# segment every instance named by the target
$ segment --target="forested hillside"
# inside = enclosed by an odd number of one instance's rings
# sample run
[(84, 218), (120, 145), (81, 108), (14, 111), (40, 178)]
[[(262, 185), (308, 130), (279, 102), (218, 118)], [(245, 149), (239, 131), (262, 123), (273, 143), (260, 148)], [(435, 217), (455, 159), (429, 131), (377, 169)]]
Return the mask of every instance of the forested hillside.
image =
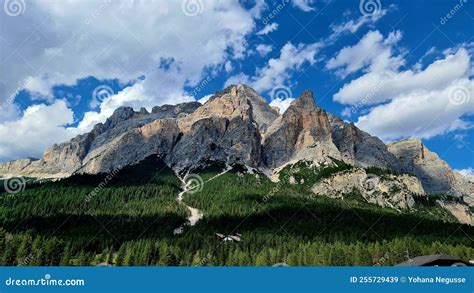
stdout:
[[(186, 222), (187, 209), (175, 199), (181, 190), (181, 182), (160, 160), (150, 158), (140, 164), (108, 175), (75, 176), (62, 181), (28, 184), (27, 189), (19, 194), (0, 193), (0, 265), (161, 265), (168, 266), (191, 265), (237, 265), (242, 266), (287, 264), (292, 265), (392, 265), (418, 255), (445, 253), (469, 259), (474, 257), (474, 228), (456, 223), (451, 216), (428, 200), (420, 200), (415, 210), (402, 212), (366, 203), (355, 189), (351, 195), (339, 200), (313, 195), (310, 190), (311, 184), (332, 173), (351, 166), (330, 167), (314, 172), (299, 165), (298, 172), (288, 169), (281, 171), (279, 183), (272, 182), (262, 174), (243, 172), (244, 168), (236, 168), (217, 177), (220, 170), (209, 169), (199, 172), (204, 182), (202, 189), (184, 194), (184, 203), (203, 211), (205, 217), (194, 226), (186, 228), (181, 235), (174, 235), (173, 230)], [(223, 242), (216, 237), (216, 233), (227, 235), (238, 233), (242, 235), (242, 242)], [(301, 184), (289, 183), (289, 172), (298, 180)]]

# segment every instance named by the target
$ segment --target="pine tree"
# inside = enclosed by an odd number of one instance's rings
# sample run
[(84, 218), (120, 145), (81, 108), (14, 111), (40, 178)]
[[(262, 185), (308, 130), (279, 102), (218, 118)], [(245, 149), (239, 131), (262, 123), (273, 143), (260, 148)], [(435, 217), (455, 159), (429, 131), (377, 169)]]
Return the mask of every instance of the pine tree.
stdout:
[(69, 242), (68, 244), (65, 248), (64, 252), (63, 252), (61, 260), (59, 265), (62, 266), (68, 266), (70, 265), (71, 257), (71, 245)]
[(125, 244), (122, 244), (119, 249), (116, 257), (115, 264), (118, 266), (122, 266), (124, 264), (124, 260), (126, 251), (125, 251), (126, 249)]
[(133, 266), (134, 264), (135, 258), (133, 249), (131, 247), (127, 247), (124, 259), (124, 264), (127, 266)]

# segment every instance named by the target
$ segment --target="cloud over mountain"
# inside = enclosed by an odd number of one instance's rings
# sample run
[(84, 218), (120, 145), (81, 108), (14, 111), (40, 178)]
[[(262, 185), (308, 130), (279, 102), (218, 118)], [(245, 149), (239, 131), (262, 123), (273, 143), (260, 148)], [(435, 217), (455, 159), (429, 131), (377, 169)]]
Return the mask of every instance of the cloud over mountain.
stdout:
[(368, 109), (368, 113), (358, 118), (357, 125), (363, 129), (386, 140), (394, 140), (407, 137), (430, 138), (447, 132), (471, 127), (471, 122), (464, 119), (466, 115), (472, 115), (474, 111), (474, 82), (470, 79), (471, 57), (467, 49), (461, 48), (455, 52), (449, 52), (441, 59), (435, 61), (424, 68), (401, 69), (406, 62), (404, 54), (395, 55), (397, 43), (401, 40), (401, 33), (392, 31), (385, 39), (378, 31), (370, 31), (357, 44), (341, 49), (337, 55), (326, 63), (326, 68), (333, 70), (342, 77), (359, 72), (363, 72), (360, 76), (343, 85), (334, 96), (335, 101), (348, 105), (351, 112), (357, 112), (362, 109)]

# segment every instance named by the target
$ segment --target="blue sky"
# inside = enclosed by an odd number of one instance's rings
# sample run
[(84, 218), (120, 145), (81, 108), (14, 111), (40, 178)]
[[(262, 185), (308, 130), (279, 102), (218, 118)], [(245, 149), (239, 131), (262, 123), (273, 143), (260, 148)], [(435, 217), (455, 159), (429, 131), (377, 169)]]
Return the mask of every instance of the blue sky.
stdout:
[(0, 162), (29, 156), (40, 157), (47, 146), (64, 141), (89, 130), (95, 123), (105, 120), (117, 106), (147, 107), (202, 99), (232, 83), (241, 82), (249, 84), (281, 110), (304, 90), (312, 89), (318, 106), (338, 115), (388, 142), (409, 137), (419, 138), (454, 168), (472, 172), (474, 165), (474, 143), (473, 134), (474, 94), (472, 56), (474, 52), (474, 1), (466, 0), (397, 1), (379, 0), (346, 1), (342, 0), (247, 1), (97, 1), (65, 3), (60, 1), (19, 1), (21, 10), (11, 10), (6, 5), (0, 15)]

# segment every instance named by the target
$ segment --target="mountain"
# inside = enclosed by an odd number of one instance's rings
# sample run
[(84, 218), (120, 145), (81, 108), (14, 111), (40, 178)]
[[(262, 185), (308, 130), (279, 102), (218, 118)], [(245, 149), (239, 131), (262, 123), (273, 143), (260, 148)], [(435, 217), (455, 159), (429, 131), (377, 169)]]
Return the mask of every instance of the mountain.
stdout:
[(473, 186), (469, 186), (468, 178), (452, 170), (446, 162), (439, 158), (437, 154), (427, 149), (420, 141), (413, 139), (407, 139), (401, 141), (392, 143), (388, 145), (389, 151), (395, 155), (400, 164), (402, 171), (416, 175), (421, 181), (426, 192), (431, 193), (444, 193), (460, 195), (468, 195), (474, 193)]
[(136, 113), (131, 107), (123, 107), (116, 110), (106, 122), (97, 124), (91, 132), (79, 136), (66, 143), (55, 145), (48, 149), (41, 160), (30, 159), (0, 164), (0, 175), (27, 175), (45, 177), (64, 177), (72, 174), (85, 173), (94, 174), (111, 171), (140, 161), (152, 154), (159, 155), (169, 166), (178, 171), (200, 167), (214, 161), (244, 164), (255, 168), (270, 169), (303, 159), (321, 162), (330, 162), (332, 157), (359, 166), (369, 166), (373, 165), (388, 168), (396, 168), (396, 159), (381, 140), (368, 134), (317, 107), (311, 92), (305, 92), (281, 115), (250, 87), (243, 85), (233, 85), (215, 94), (203, 105), (196, 102), (156, 107), (149, 114), (145, 108)]
[[(441, 193), (451, 195), (463, 199), (464, 204), (473, 206), (474, 190), (473, 181), (452, 170), (447, 164), (417, 140), (405, 140), (385, 145), (382, 141), (318, 107), (314, 100), (312, 92), (306, 91), (293, 101), (288, 109), (281, 115), (273, 108), (253, 89), (245, 85), (232, 85), (221, 91), (217, 92), (203, 105), (195, 102), (154, 107), (150, 113), (144, 108), (137, 112), (129, 107), (120, 107), (103, 123), (96, 124), (91, 132), (78, 136), (67, 142), (51, 146), (40, 160), (26, 159), (0, 164), (0, 175), (6, 178), (14, 176), (26, 176), (40, 178), (57, 178), (68, 177), (74, 174), (93, 174), (106, 173), (139, 163), (150, 156), (157, 156), (169, 167), (178, 173), (207, 167), (217, 163), (246, 166), (258, 169), (269, 176), (276, 173), (287, 165), (303, 161), (309, 161), (321, 166), (335, 164), (340, 161), (358, 168), (376, 167), (401, 173), (412, 174), (420, 180), (423, 188), (428, 194)], [(419, 189), (414, 182), (411, 188)]]
[[(387, 144), (317, 106), (311, 92), (303, 92), (282, 115), (247, 85), (234, 85), (216, 93), (203, 105), (196, 102), (154, 107), (150, 112), (143, 108), (138, 111), (128, 107), (119, 108), (103, 123), (97, 124), (90, 132), (49, 148), (41, 159), (31, 158), (0, 164), (0, 265), (67, 266), (109, 265), (166, 266), (269, 266), (285, 262), (291, 266), (392, 265), (408, 260), (406, 255), (443, 253), (473, 260), (474, 208), (473, 179), (457, 173), (419, 141), (409, 140)], [(238, 235), (240, 241), (224, 241), (215, 235)]]
[[(13, 195), (0, 190), (0, 266), (102, 266), (106, 265), (123, 266), (270, 266), (284, 262), (291, 266), (390, 266), (404, 261), (421, 251), (425, 254), (445, 253), (468, 259), (474, 259), (472, 240), (474, 227), (459, 224), (453, 216), (425, 196), (417, 197), (406, 192), (419, 192), (404, 186), (414, 184), (415, 176), (389, 174), (381, 169), (352, 167), (339, 161), (324, 168), (306, 160), (287, 165), (279, 172), (280, 182), (273, 182), (260, 172), (236, 165), (222, 173), (219, 166), (194, 171), (189, 178), (195, 180), (202, 179), (202, 185), (187, 192), (180, 179), (158, 156), (152, 156), (139, 163), (108, 174), (77, 174), (61, 180), (36, 183), (29, 180), (25, 189)], [(311, 190), (314, 185), (331, 179), (330, 186), (337, 188), (349, 187), (344, 179), (348, 176), (355, 188), (361, 179), (368, 183), (377, 178), (365, 175), (377, 173), (383, 181), (378, 192), (373, 190), (373, 186), (365, 183), (362, 196), (351, 189), (346, 191), (342, 200), (315, 194)], [(240, 241), (224, 241), (216, 235), (239, 235)], [(193, 220), (193, 214), (198, 215), (197, 222)], [(392, 176), (402, 176), (394, 181)]]

